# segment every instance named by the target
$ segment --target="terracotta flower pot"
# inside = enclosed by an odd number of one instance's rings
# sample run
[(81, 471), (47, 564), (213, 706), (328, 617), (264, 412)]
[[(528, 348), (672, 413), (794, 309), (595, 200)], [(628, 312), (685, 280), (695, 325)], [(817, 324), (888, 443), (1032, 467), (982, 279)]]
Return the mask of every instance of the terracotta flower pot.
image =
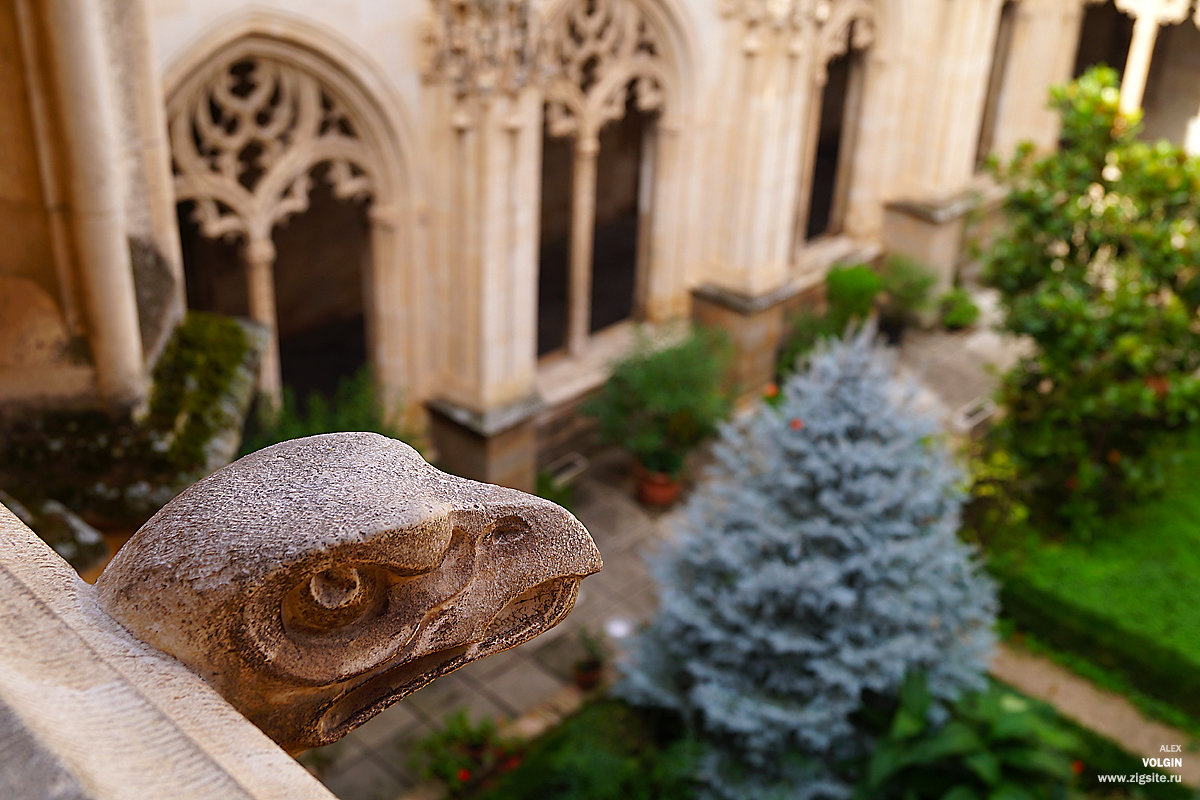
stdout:
[(599, 685), (603, 676), (603, 666), (597, 661), (589, 661), (576, 664), (573, 669), (573, 678), (576, 685), (582, 691), (590, 691)]
[(639, 464), (637, 471), (637, 499), (646, 506), (664, 508), (674, 504), (679, 498), (681, 491), (681, 484), (678, 479), (661, 472), (652, 472), (647, 470)]

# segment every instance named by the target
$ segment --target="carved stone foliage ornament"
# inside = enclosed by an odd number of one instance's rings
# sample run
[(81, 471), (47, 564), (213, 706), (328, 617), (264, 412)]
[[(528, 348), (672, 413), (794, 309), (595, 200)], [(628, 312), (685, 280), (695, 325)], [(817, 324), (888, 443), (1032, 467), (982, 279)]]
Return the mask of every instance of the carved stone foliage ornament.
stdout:
[(660, 110), (664, 104), (664, 72), (655, 33), (637, 6), (628, 0), (576, 0), (547, 25), (542, 46), (542, 67), (547, 77), (546, 116), (549, 134), (556, 136), (571, 136), (590, 145), (605, 124), (623, 118), (631, 88), (639, 110), (646, 112)]
[(313, 168), (323, 163), (336, 197), (345, 199), (372, 195), (368, 153), (357, 128), (343, 104), (310, 74), (290, 64), (267, 57), (253, 57), (216, 63), (197, 89), (167, 109), (177, 202), (194, 201), (195, 219), (205, 236), (258, 242), (269, 241), (273, 226), (308, 207)]
[(496, 91), (517, 92), (527, 84), (534, 68), (536, 39), (532, 29), (530, 0), (432, 0), (432, 12), (428, 19), (424, 41), (426, 49), (423, 75), (428, 82), (450, 82), (460, 95)]
[(809, 50), (813, 52), (815, 63), (822, 65), (851, 49), (861, 50), (870, 47), (875, 40), (876, 0), (724, 0), (721, 9), (725, 16), (742, 21), (745, 26), (745, 47), (755, 52), (763, 45), (763, 31), (776, 32), (786, 37), (792, 55)]
[(571, 514), (550, 502), (512, 490), (453, 477), (431, 467), (408, 445), (374, 434), (344, 432), (281, 443), (245, 457), (192, 486), (147, 522), (118, 554), (95, 585), (100, 608), (137, 637), (181, 661), (220, 692), (235, 707), (290, 752), (333, 742), (395, 701), (471, 661), (511, 648), (558, 624), (572, 609), (581, 579), (601, 569), (601, 558), (587, 531)]

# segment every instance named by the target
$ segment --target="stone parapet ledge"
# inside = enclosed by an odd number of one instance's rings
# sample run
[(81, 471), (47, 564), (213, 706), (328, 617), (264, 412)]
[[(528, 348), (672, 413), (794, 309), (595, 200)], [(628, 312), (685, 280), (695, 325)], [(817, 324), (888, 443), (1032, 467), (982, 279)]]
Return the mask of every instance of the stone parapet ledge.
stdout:
[(600, 556), (586, 530), (572, 515), (546, 500), (440, 473), (406, 445), (374, 434), (329, 434), (282, 443), (241, 459), (187, 489), (140, 529), (91, 588), (12, 514), (0, 508), (0, 739), (7, 753), (0, 765), (0, 796), (87, 798), (170, 797), (275, 798), (332, 797), (276, 744), (292, 752), (336, 740), (390, 704), (465, 663), (522, 643), (561, 621), (572, 608), (581, 579), (601, 568)]

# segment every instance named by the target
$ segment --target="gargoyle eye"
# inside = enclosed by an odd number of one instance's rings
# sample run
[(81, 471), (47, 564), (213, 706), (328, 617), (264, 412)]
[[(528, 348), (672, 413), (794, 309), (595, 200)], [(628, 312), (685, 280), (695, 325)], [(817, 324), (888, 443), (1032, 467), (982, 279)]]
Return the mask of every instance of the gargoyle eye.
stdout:
[(488, 535), (491, 540), (503, 544), (514, 544), (522, 540), (531, 530), (529, 523), (521, 517), (516, 515), (512, 515), (501, 518), (494, 523)]
[(378, 616), (386, 600), (384, 582), (374, 569), (349, 566), (335, 566), (314, 574), (294, 587), (286, 596), (283, 603), (283, 620), (286, 628), (313, 634), (329, 633), (349, 626), (365, 618)]

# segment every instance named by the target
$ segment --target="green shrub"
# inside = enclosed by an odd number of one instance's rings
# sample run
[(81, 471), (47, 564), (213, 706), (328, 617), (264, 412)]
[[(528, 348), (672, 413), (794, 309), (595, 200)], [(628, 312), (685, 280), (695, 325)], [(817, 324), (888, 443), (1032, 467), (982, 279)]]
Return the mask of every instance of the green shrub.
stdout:
[(520, 768), (499, 778), (494, 787), (482, 796), (480, 800), (691, 800), (695, 797), (692, 778), (697, 756), (695, 745), (689, 740), (678, 736), (678, 721), (659, 715), (636, 711), (618, 702), (602, 701), (588, 706), (537, 741), (526, 754)]
[(951, 710), (949, 722), (934, 724), (930, 713), (933, 700), (922, 674), (909, 673), (899, 693), (898, 704), (865, 764), (855, 792), (855, 800), (903, 800), (907, 798), (1027, 798), (1031, 800), (1066, 800), (1068, 787), (1074, 780), (1071, 753), (1078, 751), (1081, 745), (1074, 737), (1038, 713), (1026, 699), (993, 683), (985, 691), (966, 694)]
[(954, 288), (942, 296), (939, 303), (942, 326), (952, 331), (964, 329), (973, 326), (979, 319), (980, 311), (969, 293), (961, 288)]
[(883, 282), (878, 274), (870, 267), (864, 264), (846, 266), (842, 265), (831, 267), (826, 277), (826, 292), (828, 325), (838, 335), (845, 332), (846, 327), (853, 322), (865, 320), (874, 308), (875, 301), (883, 287)]
[(881, 282), (881, 315), (903, 325), (914, 324), (921, 313), (929, 310), (932, 291), (937, 279), (932, 271), (915, 259), (898, 254), (887, 256), (879, 271)]
[(605, 441), (622, 446), (632, 452), (647, 470), (675, 475), (681, 471), (686, 454), (714, 433), (731, 408), (731, 393), (724, 385), (730, 358), (730, 349), (726, 338), (718, 331), (694, 328), (681, 342), (657, 349), (641, 332), (632, 352), (615, 365), (608, 381), (584, 406), (584, 412), (597, 420), (599, 434)]
[(479, 785), (483, 780), (501, 771), (515, 768), (520, 761), (517, 744), (501, 737), (495, 723), (487, 718), (473, 724), (465, 710), (461, 709), (449, 715), (443, 726), (416, 743), (409, 757), (410, 764), (424, 779), (435, 778), (442, 781), (453, 794), (469, 786)]
[(280, 406), (273, 414), (262, 407), (243, 441), (241, 454), (247, 454), (279, 442), (318, 434), (345, 431), (361, 431), (378, 433), (406, 442), (421, 451), (422, 444), (418, 436), (398, 425), (389, 422), (385, 407), (368, 370), (364, 369), (339, 384), (332, 399), (316, 393), (310, 394), (303, 403), (299, 402), (292, 391), (285, 387)]
[(1161, 435), (1200, 419), (1200, 268), (1200, 163), (1169, 143), (1147, 144), (1137, 139), (1138, 124), (1118, 111), (1117, 75), (1112, 69), (1098, 68), (1051, 96), (1063, 119), (1061, 149), (1037, 159), (1026, 147), (999, 174), (1011, 187), (1004, 206), (1008, 224), (985, 255), (985, 277), (999, 290), (1007, 331), (1030, 338), (1035, 348), (1005, 376), (998, 396), (1007, 413), (993, 431), (993, 442), (1012, 453), (1036, 506), (1081, 532), (1090, 528), (1102, 513), (1157, 488), (1162, 466), (1145, 454)]
[(777, 360), (776, 371), (778, 380), (782, 381), (802, 367), (804, 359), (822, 339), (838, 337), (845, 330), (837, 330), (828, 316), (809, 310), (803, 310), (790, 317), (788, 321), (788, 330), (784, 336)]

